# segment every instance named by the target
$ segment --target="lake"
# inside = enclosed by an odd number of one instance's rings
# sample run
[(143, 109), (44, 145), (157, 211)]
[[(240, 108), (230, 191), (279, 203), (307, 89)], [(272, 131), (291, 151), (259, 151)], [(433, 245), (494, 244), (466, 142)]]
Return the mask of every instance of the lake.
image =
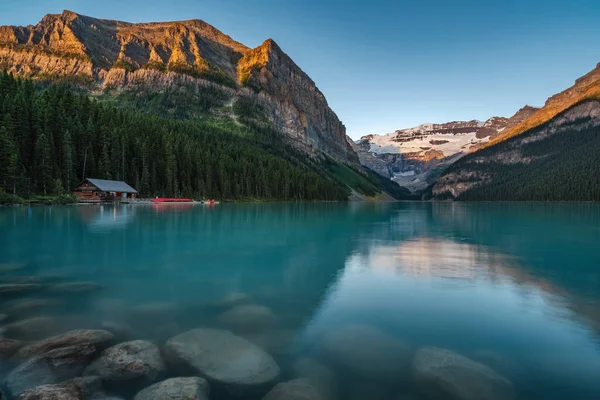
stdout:
[[(122, 205), (0, 208), (0, 305), (4, 336), (29, 344), (74, 329), (103, 329), (115, 336), (109, 340), (98, 339), (89, 356), (63, 374), (49, 369), (47, 377), (18, 375), (26, 357), (0, 356), (3, 389), (17, 394), (40, 383), (55, 383), (79, 375), (102, 375), (106, 392), (126, 398), (156, 381), (183, 374), (208, 377), (212, 398), (261, 398), (277, 382), (305, 378), (283, 387), (269, 399), (298, 399), (285, 393), (315, 389), (322, 397), (301, 397), (309, 399), (499, 399), (600, 399), (600, 204), (424, 203), (387, 204), (296, 204)], [(159, 349), (164, 361), (142, 359), (144, 366), (161, 364), (150, 373), (145, 370), (133, 379), (111, 376), (97, 361), (104, 347), (133, 340), (146, 340)], [(149, 351), (126, 351), (135, 362), (138, 354), (161, 357)], [(39, 348), (28, 346), (29, 355), (42, 356)]]

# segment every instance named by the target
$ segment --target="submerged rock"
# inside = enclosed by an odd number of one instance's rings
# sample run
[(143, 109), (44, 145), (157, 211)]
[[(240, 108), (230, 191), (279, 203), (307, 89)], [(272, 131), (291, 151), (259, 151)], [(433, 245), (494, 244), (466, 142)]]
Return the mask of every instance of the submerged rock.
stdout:
[(117, 342), (129, 341), (142, 337), (142, 333), (139, 332), (128, 325), (128, 324), (116, 321), (103, 321), (100, 325), (101, 329), (111, 332), (114, 336)]
[(274, 327), (277, 323), (277, 318), (267, 307), (254, 305), (241, 305), (235, 307), (219, 316), (218, 321), (221, 325), (236, 332), (253, 332), (262, 331)]
[(263, 332), (242, 334), (239, 335), (262, 348), (270, 354), (276, 356), (284, 356), (290, 353), (296, 339), (297, 332), (294, 330), (271, 330)]
[(17, 302), (11, 304), (7, 311), (11, 316), (16, 317), (23, 317), (42, 312), (50, 310), (60, 305), (60, 302), (52, 299), (22, 299)]
[(511, 358), (499, 352), (492, 350), (480, 350), (471, 354), (472, 359), (489, 367), (507, 377), (512, 377), (525, 374), (527, 372), (523, 370), (521, 365)]
[(143, 387), (154, 382), (166, 373), (166, 368), (159, 351), (158, 347), (152, 343), (140, 340), (122, 343), (104, 350), (96, 360), (85, 369), (84, 375), (94, 375), (99, 376), (109, 385), (118, 387), (125, 386), (129, 388)]
[(512, 400), (516, 398), (515, 390), (511, 382), (488, 367), (451, 351), (439, 348), (428, 347), (420, 349), (415, 355), (412, 366), (415, 383), (421, 393), (431, 399), (445, 398), (455, 400)]
[(50, 287), (47, 291), (53, 294), (83, 294), (96, 292), (102, 289), (102, 286), (96, 283), (92, 282), (70, 282), (64, 283), (56, 284)]
[(56, 274), (46, 274), (42, 275), (38, 275), (16, 276), (12, 276), (7, 279), (7, 283), (32, 284), (36, 284), (55, 283), (64, 279), (64, 276)]
[(245, 304), (251, 302), (252, 298), (248, 294), (240, 292), (232, 292), (227, 294), (223, 297), (215, 302), (214, 305), (217, 308), (222, 309), (226, 309)]
[(162, 303), (151, 303), (139, 305), (131, 309), (128, 321), (148, 338), (152, 338), (158, 340), (165, 340), (182, 331), (178, 323), (178, 316), (181, 310), (179, 306), (175, 303), (167, 302)]
[[(387, 384), (383, 385), (379, 382), (361, 379), (356, 379), (345, 383), (341, 399), (346, 400), (355, 400), (378, 399), (386, 400), (389, 399), (394, 399), (394, 385)], [(440, 400), (448, 400), (446, 399), (437, 399)]]
[(6, 385), (13, 395), (17, 395), (26, 390), (41, 385), (58, 383), (79, 376), (84, 369), (93, 357), (96, 351), (95, 346), (88, 344), (72, 346), (57, 349), (50, 351), (42, 355), (33, 357), (14, 368), (10, 373), (6, 379)]
[(27, 341), (39, 340), (59, 333), (64, 330), (61, 323), (57, 318), (49, 317), (35, 317), (11, 323), (5, 326), (6, 330), (6, 335), (9, 337)]
[(26, 264), (24, 263), (3, 263), (1, 264), (0, 265), (0, 274), (9, 273), (13, 273), (20, 270), (26, 268)]
[(208, 400), (210, 391), (209, 384), (205, 379), (198, 377), (185, 377), (183, 378), (172, 378), (155, 384), (142, 390), (135, 396), (134, 400)]
[(304, 379), (297, 379), (287, 382), (278, 384), (269, 392), (263, 398), (263, 400), (328, 400), (312, 383)]
[(113, 334), (105, 330), (74, 330), (66, 333), (48, 338), (36, 343), (28, 345), (22, 348), (17, 352), (16, 357), (21, 358), (26, 358), (37, 355), (40, 355), (54, 349), (58, 348), (87, 343), (94, 345), (99, 351), (114, 338)]
[(21, 296), (29, 294), (34, 292), (39, 291), (44, 287), (39, 284), (18, 284), (0, 284), (0, 298), (8, 298)]
[(87, 400), (100, 399), (102, 386), (100, 377), (84, 377), (82, 378), (77, 378), (58, 384), (53, 384), (43, 385), (24, 391), (16, 400)]
[(21, 341), (5, 338), (0, 338), (0, 360), (9, 358), (15, 354), (23, 345)]
[(339, 390), (337, 376), (332, 370), (320, 362), (312, 358), (306, 357), (302, 357), (294, 362), (292, 365), (292, 371), (296, 377), (305, 379), (318, 389), (324, 395), (326, 399), (337, 399)]
[(406, 344), (373, 327), (366, 325), (348, 325), (324, 335), (322, 340), (317, 346), (317, 350), (333, 362), (349, 372), (364, 378), (380, 381), (394, 382), (402, 379), (408, 375), (412, 354), (411, 348)]
[(164, 349), (167, 359), (175, 368), (203, 376), (211, 383), (223, 388), (230, 393), (238, 394), (263, 390), (278, 378), (280, 370), (274, 359), (258, 346), (225, 330), (205, 329), (194, 329), (174, 337), (167, 342)]

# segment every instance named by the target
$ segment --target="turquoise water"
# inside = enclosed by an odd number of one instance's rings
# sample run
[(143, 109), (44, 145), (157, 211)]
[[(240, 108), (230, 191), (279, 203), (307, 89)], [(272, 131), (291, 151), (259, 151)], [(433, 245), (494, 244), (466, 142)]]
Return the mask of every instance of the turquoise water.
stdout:
[[(328, 394), (332, 398), (402, 398), (427, 399), (408, 375), (394, 380), (379, 379), (377, 370), (358, 371), (322, 349), (327, 336), (350, 326), (365, 326), (414, 350), (427, 346), (445, 348), (486, 365), (512, 382), (520, 399), (600, 399), (600, 206), (589, 204), (513, 204), (403, 203), (395, 204), (342, 204), (174, 205), (126, 205), (0, 208), (0, 264), (11, 264), (0, 271), (2, 283), (23, 282), (31, 275), (47, 286), (66, 281), (89, 281), (102, 285), (100, 290), (64, 296), (49, 296), (45, 290), (26, 297), (51, 301), (46, 306), (11, 314), (22, 298), (0, 298), (0, 314), (7, 314), (5, 325), (41, 315), (59, 320), (57, 330), (119, 326), (131, 336), (153, 340), (160, 346), (170, 337), (193, 328), (222, 326), (220, 300), (236, 292), (244, 302), (266, 307), (273, 318), (263, 327), (252, 326), (252, 319), (229, 329), (264, 347), (281, 367), (281, 380), (293, 379), (297, 360), (306, 356), (324, 365), (335, 378), (336, 389)], [(366, 336), (342, 352), (368, 354), (373, 345)], [(13, 366), (0, 360), (6, 372)]]

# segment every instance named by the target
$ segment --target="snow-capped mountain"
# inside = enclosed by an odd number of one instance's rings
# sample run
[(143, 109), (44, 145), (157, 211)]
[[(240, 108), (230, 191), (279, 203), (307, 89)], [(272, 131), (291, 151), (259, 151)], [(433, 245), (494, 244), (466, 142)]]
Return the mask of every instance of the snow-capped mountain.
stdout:
[(474, 120), (468, 121), (456, 121), (440, 124), (427, 123), (412, 128), (399, 130), (383, 135), (367, 135), (356, 141), (351, 143), (358, 154), (362, 164), (391, 179), (413, 191), (422, 190), (435, 181), (441, 172), (450, 164), (454, 162), (464, 155), (481, 147), (504, 131), (520, 123), (539, 109), (527, 105), (510, 118), (500, 117), (493, 117), (485, 121)]

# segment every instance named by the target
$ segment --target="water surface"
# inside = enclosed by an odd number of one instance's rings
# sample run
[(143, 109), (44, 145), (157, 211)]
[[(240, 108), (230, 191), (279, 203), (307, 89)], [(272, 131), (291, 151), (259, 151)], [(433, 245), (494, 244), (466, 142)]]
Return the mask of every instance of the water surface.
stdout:
[[(203, 326), (220, 327), (218, 301), (234, 293), (243, 293), (247, 303), (268, 307), (277, 320), (267, 328), (227, 327), (267, 349), (281, 366), (283, 379), (294, 378), (296, 361), (306, 356), (325, 365), (335, 374), (337, 399), (366, 398), (399, 399), (405, 395), (425, 399), (406, 376), (390, 382), (367, 372), (364, 376), (326, 356), (322, 349), (325, 336), (348, 327), (368, 327), (415, 350), (425, 346), (443, 347), (489, 366), (513, 383), (520, 399), (600, 399), (600, 206), (588, 204), (522, 204), (404, 203), (396, 204), (339, 204), (181, 205), (125, 205), (0, 208), (0, 263), (23, 264), (19, 269), (0, 271), (3, 283), (22, 281), (28, 276), (42, 277), (48, 281), (92, 281), (102, 286), (102, 290), (56, 299), (47, 307), (13, 315), (9, 312), (21, 299), (0, 300), (1, 312), (8, 314), (8, 323), (45, 314), (66, 320), (62, 329), (126, 326), (133, 334), (160, 343), (186, 330)], [(34, 298), (47, 298), (43, 291)]]

